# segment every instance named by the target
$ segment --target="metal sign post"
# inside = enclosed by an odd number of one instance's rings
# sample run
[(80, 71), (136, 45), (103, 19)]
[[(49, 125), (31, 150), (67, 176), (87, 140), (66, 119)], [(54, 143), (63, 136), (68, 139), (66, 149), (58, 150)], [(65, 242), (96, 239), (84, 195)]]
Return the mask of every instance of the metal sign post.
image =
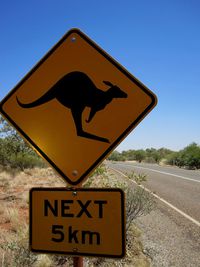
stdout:
[(83, 267), (83, 257), (74, 257), (73, 259), (73, 263), (74, 267)]
[[(76, 267), (83, 267), (83, 257), (73, 257), (73, 266)], [(82, 182), (79, 187), (80, 189), (82, 186)]]

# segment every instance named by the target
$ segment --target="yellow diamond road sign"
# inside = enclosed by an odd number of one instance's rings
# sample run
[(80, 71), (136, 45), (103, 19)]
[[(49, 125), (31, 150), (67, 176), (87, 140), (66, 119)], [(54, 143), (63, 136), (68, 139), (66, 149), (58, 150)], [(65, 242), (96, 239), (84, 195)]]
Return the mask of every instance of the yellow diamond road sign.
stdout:
[(75, 185), (83, 181), (91, 172), (130, 132), (152, 109), (156, 104), (156, 96), (148, 89), (78, 29), (72, 29), (62, 38), (0, 103), (0, 110), (2, 114), (32, 146), (41, 156), (47, 160), (68, 183)]

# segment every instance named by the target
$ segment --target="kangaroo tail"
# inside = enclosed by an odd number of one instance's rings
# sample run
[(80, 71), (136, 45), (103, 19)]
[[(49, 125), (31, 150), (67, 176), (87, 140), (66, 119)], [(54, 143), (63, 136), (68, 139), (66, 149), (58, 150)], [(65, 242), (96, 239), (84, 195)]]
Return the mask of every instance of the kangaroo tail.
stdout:
[(38, 99), (30, 103), (23, 103), (19, 100), (17, 96), (16, 97), (17, 103), (18, 103), (20, 107), (25, 108), (32, 108), (43, 104), (47, 102), (48, 102), (54, 98), (55, 98), (55, 92), (51, 89), (42, 96)]

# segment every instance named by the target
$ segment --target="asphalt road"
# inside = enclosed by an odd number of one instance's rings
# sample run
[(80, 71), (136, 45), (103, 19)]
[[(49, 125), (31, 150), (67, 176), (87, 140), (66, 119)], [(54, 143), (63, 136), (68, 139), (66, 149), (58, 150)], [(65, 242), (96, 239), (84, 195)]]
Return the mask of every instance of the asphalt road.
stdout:
[(144, 186), (153, 193), (154, 191), (157, 202), (157, 209), (150, 214), (137, 220), (138, 225), (140, 226), (144, 233), (144, 238), (145, 248), (150, 257), (153, 259), (153, 266), (178, 266), (189, 266), (193, 267), (200, 266), (200, 171), (188, 170), (172, 167), (130, 162), (107, 162), (108, 166), (114, 170), (115, 170), (116, 174), (126, 177), (131, 172), (146, 174), (148, 179)]
[(144, 186), (171, 204), (196, 220), (200, 223), (200, 171), (188, 170), (172, 167), (164, 167), (156, 165), (150, 164), (121, 163), (116, 163), (112, 165), (112, 167), (124, 173), (129, 173), (133, 171), (136, 173), (142, 173), (147, 175), (147, 181)]

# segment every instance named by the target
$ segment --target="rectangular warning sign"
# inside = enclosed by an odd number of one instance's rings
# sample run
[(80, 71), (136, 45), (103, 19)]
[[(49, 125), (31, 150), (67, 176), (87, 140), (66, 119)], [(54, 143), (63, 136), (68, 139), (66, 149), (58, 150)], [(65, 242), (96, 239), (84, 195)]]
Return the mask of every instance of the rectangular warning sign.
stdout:
[(121, 189), (78, 189), (74, 190), (65, 188), (32, 188), (30, 191), (30, 247), (33, 252), (50, 253), (60, 253), (74, 255), (112, 257), (123, 257), (125, 253), (125, 225), (124, 194)]

